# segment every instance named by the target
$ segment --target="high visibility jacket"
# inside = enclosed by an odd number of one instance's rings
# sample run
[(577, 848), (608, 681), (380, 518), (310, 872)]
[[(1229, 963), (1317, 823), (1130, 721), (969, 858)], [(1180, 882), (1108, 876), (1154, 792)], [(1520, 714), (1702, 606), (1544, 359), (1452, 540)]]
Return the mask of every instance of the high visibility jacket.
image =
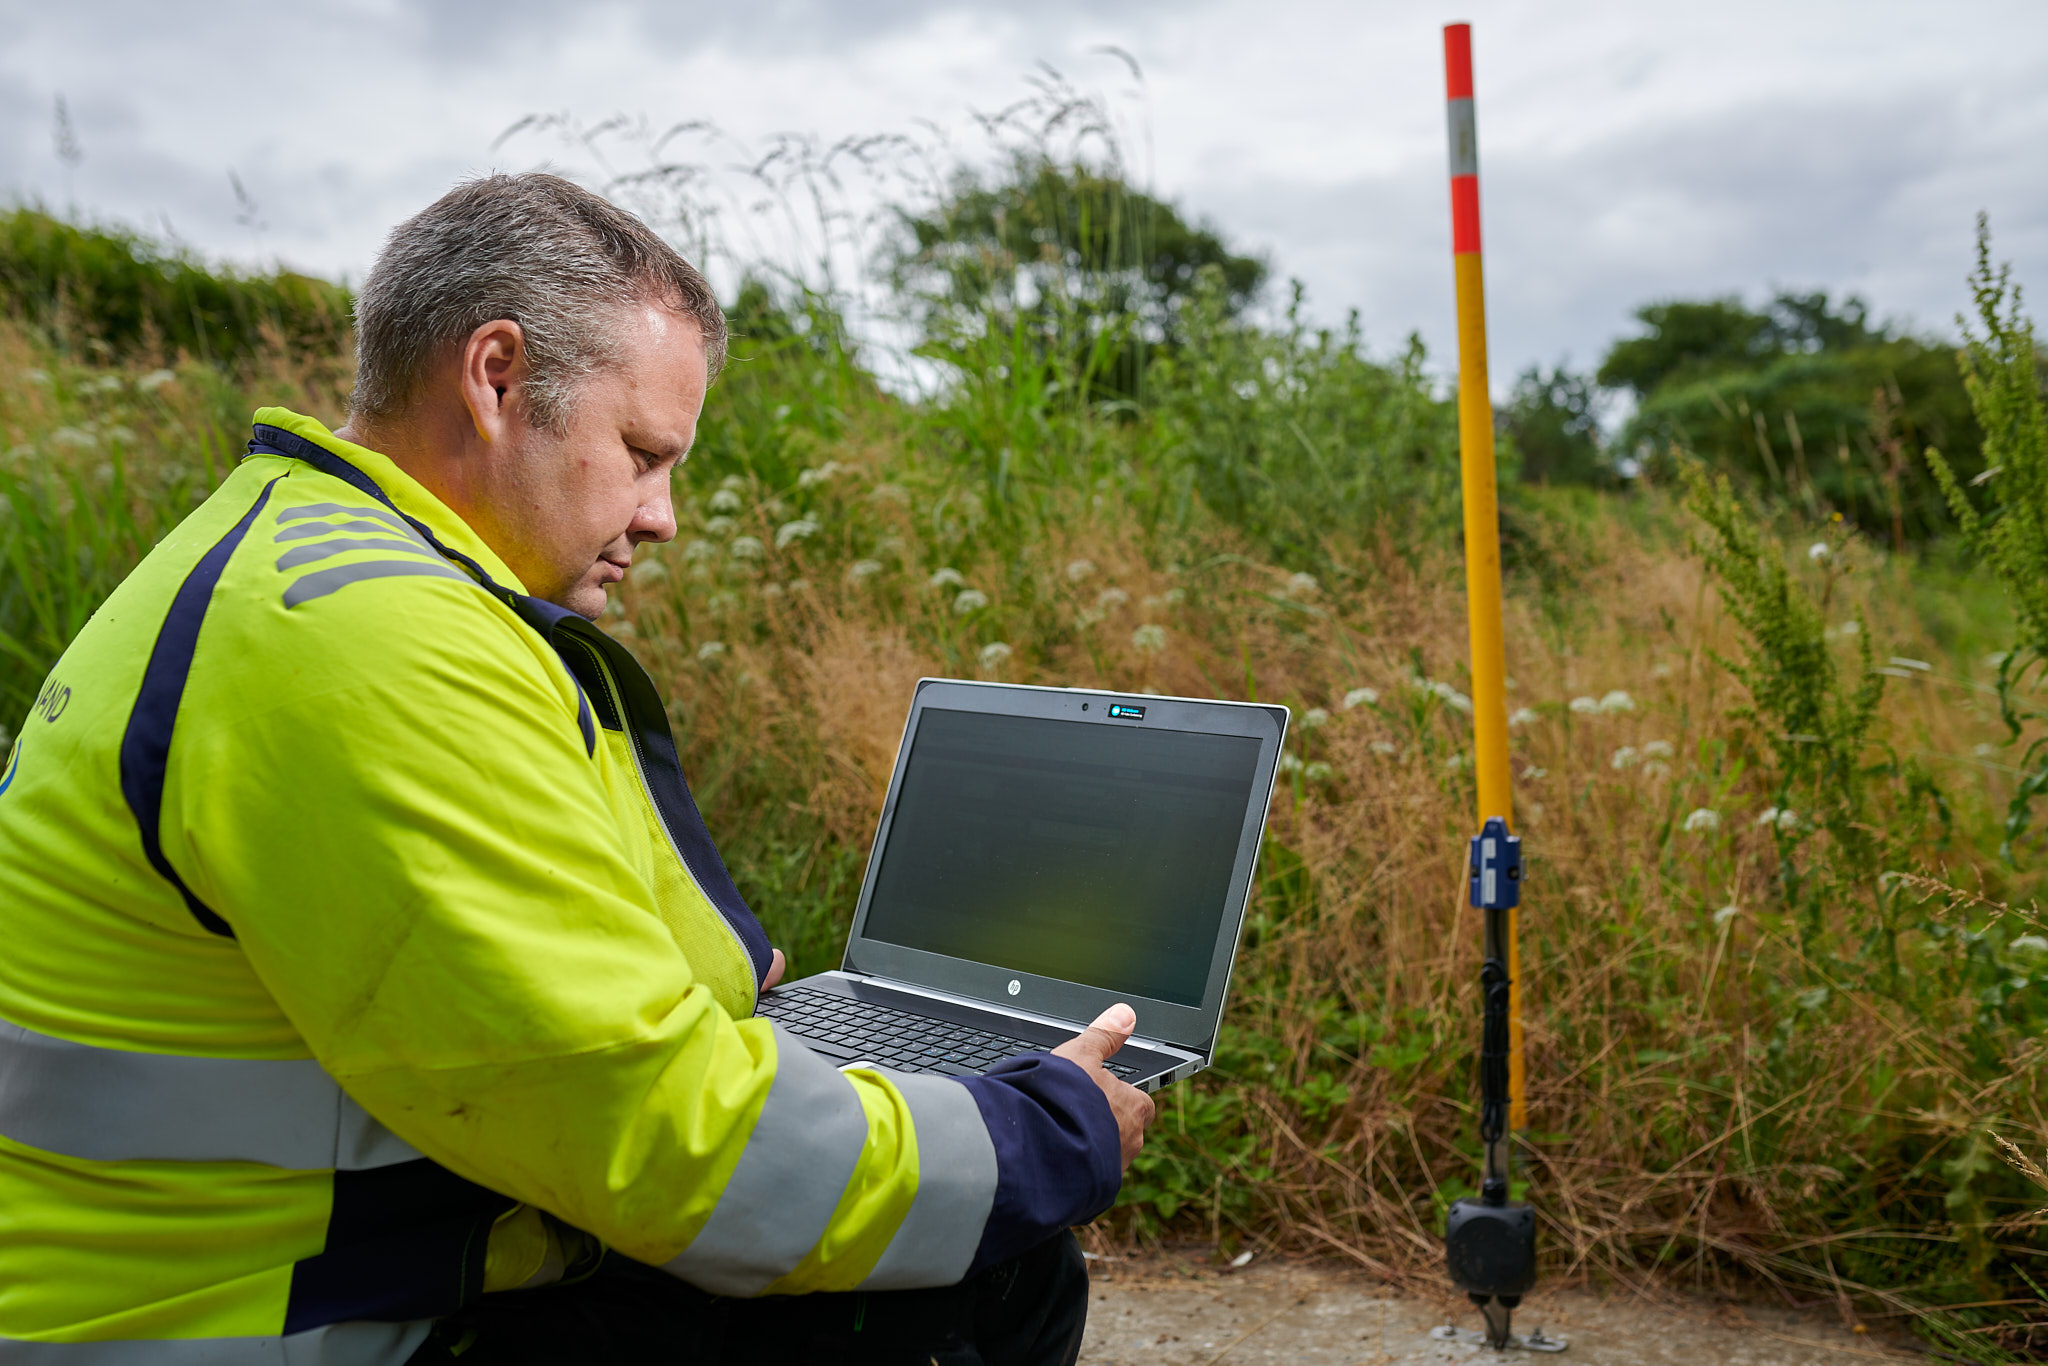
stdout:
[(53, 669), (0, 772), (0, 1362), (58, 1366), (404, 1361), (438, 1315), (534, 1276), (549, 1246), (537, 1209), (715, 1293), (740, 1295), (949, 1284), (1107, 1206), (1119, 1183), (1115, 1122), (1097, 1087), (1073, 1064), (1040, 1053), (967, 1081), (833, 1067), (751, 1012), (770, 951), (697, 816), (656, 690), (629, 654), (584, 619), (525, 596), (506, 566), (457, 516), (389, 460), (284, 409), (261, 410), (249, 458), (107, 600)]

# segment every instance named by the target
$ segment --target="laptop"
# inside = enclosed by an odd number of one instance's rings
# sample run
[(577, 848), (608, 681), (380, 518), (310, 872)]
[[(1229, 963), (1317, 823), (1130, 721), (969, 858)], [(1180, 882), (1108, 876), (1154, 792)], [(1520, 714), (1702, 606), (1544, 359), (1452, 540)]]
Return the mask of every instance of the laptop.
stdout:
[(1204, 1069), (1213, 1053), (1289, 714), (1280, 706), (927, 678), (916, 687), (840, 968), (765, 992), (757, 1011), (842, 1068), (868, 1063), (898, 1071), (975, 1075), (1008, 1057), (1064, 1043), (1119, 1000), (1136, 1010), (1136, 1032), (1107, 1065), (1113, 1073), (1149, 1092)]

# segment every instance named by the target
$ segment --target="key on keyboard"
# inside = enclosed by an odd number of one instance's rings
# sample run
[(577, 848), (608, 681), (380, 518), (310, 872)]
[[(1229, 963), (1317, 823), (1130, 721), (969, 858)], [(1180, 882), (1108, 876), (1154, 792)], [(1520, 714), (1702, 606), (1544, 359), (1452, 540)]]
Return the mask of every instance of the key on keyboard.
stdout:
[[(1023, 1052), (1038, 1051), (1042, 1045), (994, 1034), (976, 1027), (932, 1019), (884, 1005), (797, 987), (782, 990), (762, 997), (757, 1014), (781, 1024), (820, 1054), (836, 1062), (867, 1061), (904, 1072), (934, 1072), (956, 1076), (977, 1075), (996, 1062)], [(1136, 1069), (1112, 1059), (1106, 1065), (1113, 1074), (1128, 1079)]]

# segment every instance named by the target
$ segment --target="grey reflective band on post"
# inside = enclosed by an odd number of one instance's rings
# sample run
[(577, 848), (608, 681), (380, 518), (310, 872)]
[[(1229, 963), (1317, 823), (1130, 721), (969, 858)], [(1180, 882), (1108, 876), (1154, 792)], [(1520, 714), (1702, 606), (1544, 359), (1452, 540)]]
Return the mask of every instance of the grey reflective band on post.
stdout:
[(216, 1059), (109, 1049), (55, 1038), (0, 1021), (0, 1136), (45, 1152), (93, 1161), (243, 1161), (292, 1170), (366, 1170), (414, 1160), (422, 1155), (363, 1110), (315, 1060)]
[(978, 1249), (993, 1204), (998, 1178), (997, 1157), (979, 1108), (967, 1087), (948, 1077), (883, 1072), (910, 1108), (918, 1150), (919, 1176), (914, 1202), (873, 1270), (858, 1288), (864, 1291), (920, 1288), (953, 1285), (964, 1277)]
[(38, 1342), (0, 1337), (0, 1366), (401, 1366), (425, 1340), (432, 1327), (426, 1323), (343, 1322), (287, 1336), (64, 1342)]
[(858, 1165), (868, 1139), (868, 1118), (851, 1081), (775, 1024), (776, 1072), (750, 1137), (709, 1218), (689, 1247), (662, 1268), (715, 1295), (754, 1296), (796, 1268), (822, 1238)]
[(1469, 97), (1448, 100), (1449, 162), (1450, 176), (1454, 178), (1478, 174), (1478, 159), (1474, 100)]

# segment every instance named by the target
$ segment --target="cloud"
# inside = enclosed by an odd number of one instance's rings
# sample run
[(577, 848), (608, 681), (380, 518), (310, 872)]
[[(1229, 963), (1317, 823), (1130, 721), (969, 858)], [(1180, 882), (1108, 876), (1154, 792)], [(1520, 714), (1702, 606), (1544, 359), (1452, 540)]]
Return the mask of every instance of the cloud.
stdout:
[[(1099, 6), (1072, 1), (767, 0), (751, 5), (448, 0), (330, 0), (308, 5), (103, 3), (37, 7), (5, 0), (9, 34), (0, 51), (0, 196), (59, 202), (70, 192), (87, 212), (143, 226), (168, 222), (202, 251), (360, 277), (387, 230), (466, 173), (585, 154), (539, 137), (491, 146), (523, 114), (563, 112), (592, 123), (618, 111), (658, 126), (709, 117), (755, 148), (784, 130), (836, 138), (939, 126), (964, 153), (984, 146), (970, 118), (1025, 93), (1024, 77), (1045, 60), (1105, 94), (1138, 177), (1308, 284), (1313, 311), (1332, 321), (1356, 305), (1376, 347), (1420, 329), (1447, 368), (1451, 305), (1438, 17), (1406, 7), (1277, 0)], [(2048, 141), (2048, 29), (2018, 2), (1959, 0), (1944, 8), (1722, 0), (1710, 11), (1579, 0), (1538, 7), (1473, 0), (1481, 91), (1480, 120), (1494, 378), (1565, 355), (1590, 364), (1647, 298), (1790, 287), (1861, 291), (1878, 311), (1941, 329), (1962, 301), (1973, 213), (1984, 207), (2022, 280), (2048, 279), (2048, 182), (2024, 172)], [(51, 149), (50, 109), (66, 93), (87, 157), (69, 178)], [(238, 221), (230, 168), (258, 201), (262, 229)], [(1127, 48), (1144, 64), (1142, 89), (1102, 46)]]

